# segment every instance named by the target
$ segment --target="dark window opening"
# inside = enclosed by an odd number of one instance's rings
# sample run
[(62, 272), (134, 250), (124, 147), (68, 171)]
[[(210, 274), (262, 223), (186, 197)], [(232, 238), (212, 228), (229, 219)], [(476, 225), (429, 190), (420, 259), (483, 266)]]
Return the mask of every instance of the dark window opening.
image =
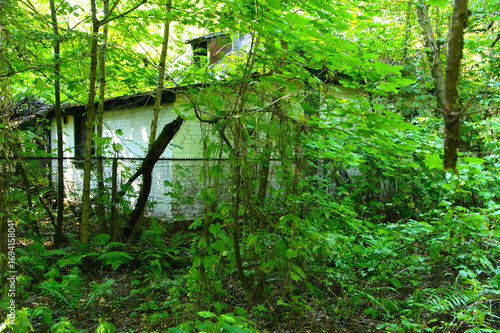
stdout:
[[(75, 165), (83, 167), (83, 159), (86, 154), (86, 149), (85, 144), (86, 146), (87, 132), (87, 124), (86, 126), (87, 117), (81, 116), (74, 116), (74, 134), (75, 146), (74, 153), (75, 161)], [(92, 144), (92, 149), (90, 154), (94, 154), (94, 148)]]
[(193, 46), (194, 62), (199, 68), (201, 66), (204, 60), (206, 61), (208, 53), (208, 42), (206, 41), (202, 41), (192, 45)]

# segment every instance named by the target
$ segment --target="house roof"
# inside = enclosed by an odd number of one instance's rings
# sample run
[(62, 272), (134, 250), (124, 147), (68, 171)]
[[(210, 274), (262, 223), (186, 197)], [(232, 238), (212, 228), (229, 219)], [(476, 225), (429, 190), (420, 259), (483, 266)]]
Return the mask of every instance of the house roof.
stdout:
[[(108, 111), (113, 110), (117, 110), (135, 107), (141, 107), (153, 105), (155, 100), (154, 96), (155, 92), (148, 92), (131, 95), (127, 95), (105, 99), (104, 104), (104, 110)], [(182, 94), (186, 89), (193, 88), (201, 88), (209, 86), (211, 84), (197, 83), (196, 84), (174, 87), (165, 88), (162, 93), (162, 103), (170, 103), (175, 101), (178, 93)], [(337, 72), (332, 76), (328, 75), (325, 71), (317, 69), (307, 68), (311, 75), (317, 77), (320, 81), (338, 85), (340, 80), (354, 81), (353, 77)], [(84, 104), (66, 103), (61, 106), (62, 114), (65, 115), (80, 115), (85, 113), (87, 106)], [(53, 105), (51, 107), (42, 109), (35, 113), (39, 117), (55, 117), (55, 110)], [(268, 76), (271, 74), (254, 73), (250, 75), (255, 79)], [(96, 101), (96, 108), (98, 104)]]
[(198, 37), (191, 39), (185, 41), (185, 44), (193, 44), (218, 37), (225, 36), (227, 35), (227, 32), (215, 32), (217, 33), (212, 33), (208, 34)]
[[(117, 110), (134, 107), (141, 107), (154, 104), (155, 99), (154, 96), (155, 92), (149, 92), (122, 96), (106, 99), (104, 102), (104, 110), (108, 111), (113, 110)], [(71, 103), (71, 104), (66, 103), (61, 106), (62, 114), (67, 115), (82, 114), (86, 112), (87, 105)], [(162, 104), (176, 101), (176, 93), (171, 89), (164, 89), (162, 93)], [(55, 110), (53, 106), (51, 108), (39, 111), (36, 115), (43, 116), (49, 116), (47, 117), (55, 116)], [(96, 108), (99, 103), (96, 102)]]

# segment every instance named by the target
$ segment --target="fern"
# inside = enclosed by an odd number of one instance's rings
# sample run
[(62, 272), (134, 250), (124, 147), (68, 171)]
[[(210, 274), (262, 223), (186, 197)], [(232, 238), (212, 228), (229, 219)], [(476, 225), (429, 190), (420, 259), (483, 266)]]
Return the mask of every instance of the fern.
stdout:
[(162, 228), (156, 220), (153, 220), (150, 229), (144, 230), (141, 234), (137, 243), (139, 247), (153, 247), (159, 249), (163, 249), (165, 246), (164, 237), (164, 233)]
[(425, 306), (429, 311), (434, 312), (441, 312), (445, 313), (454, 310), (461, 309), (465, 308), (468, 304), (475, 302), (480, 295), (474, 290), (460, 289), (453, 286), (445, 288), (435, 289), (432, 290), (433, 294), (429, 297)]
[(131, 260), (135, 259), (132, 256), (125, 252), (119, 251), (112, 251), (108, 252), (105, 252), (99, 255), (98, 258), (99, 260), (103, 260), (103, 265), (111, 265), (111, 267), (115, 270), (119, 268), (122, 264), (128, 264)]
[(56, 302), (63, 302), (72, 308), (77, 306), (79, 301), (82, 296), (83, 292), (82, 286), (84, 282), (81, 271), (78, 267), (74, 267), (69, 273), (63, 276), (61, 283), (54, 280), (45, 281), (40, 284), (40, 289), (42, 290), (42, 294), (46, 296), (53, 295), (55, 298)]
[(21, 267), (28, 267), (27, 271), (32, 271), (39, 279), (49, 266), (47, 260), (50, 255), (43, 243), (39, 241), (35, 241), (26, 249), (21, 248), (21, 247), (17, 249), (18, 253), (18, 262)]
[(110, 242), (104, 246), (104, 252), (106, 252), (113, 248), (122, 247), (123, 245), (123, 247), (127, 246), (127, 244), (119, 242)]
[(49, 252), (48, 255), (49, 257), (53, 257), (61, 255), (64, 256), (68, 254), (71, 250), (71, 247), (64, 247), (66, 248), (59, 249), (55, 249)]
[(71, 234), (67, 233), (66, 235), (70, 243), (72, 248), (80, 255), (87, 255), (94, 250), (103, 246), (109, 241), (111, 235), (105, 234), (99, 234), (92, 238), (88, 244), (82, 244), (76, 235)]
[(87, 306), (89, 306), (94, 299), (102, 296), (106, 294), (111, 294), (113, 291), (112, 287), (117, 283), (114, 279), (110, 279), (100, 284), (95, 284), (93, 287), (93, 291), (90, 293), (89, 298), (87, 302)]
[(67, 238), (69, 242), (72, 249), (78, 253), (80, 253), (85, 252), (85, 251), (88, 247), (88, 245), (83, 245), (78, 238), (77, 235), (69, 233), (65, 233), (65, 235)]
[(68, 274), (63, 276), (62, 284), (65, 292), (73, 305), (77, 304), (81, 298), (83, 293), (82, 287), (84, 283), (84, 278), (83, 280), (82, 274), (79, 267), (74, 267)]
[(108, 234), (100, 234), (96, 236), (90, 241), (91, 246), (94, 247), (104, 246), (109, 240), (110, 239), (110, 235)]
[(63, 288), (62, 284), (56, 281), (45, 281), (41, 282), (40, 287), (42, 295), (46, 296), (50, 296), (50, 295), (54, 296), (56, 302), (58, 302), (62, 301), (69, 305), (69, 301), (68, 299), (62, 290), (63, 290)]
[(66, 265), (76, 264), (80, 264), (82, 258), (94, 257), (91, 261), (102, 260), (104, 265), (111, 265), (114, 270), (118, 269), (123, 264), (127, 264), (134, 258), (125, 252), (119, 251), (109, 251), (114, 248), (127, 246), (128, 245), (120, 242), (111, 242), (107, 243), (111, 238), (108, 234), (99, 234), (92, 239), (88, 244), (82, 244), (76, 237), (72, 235), (68, 237), (72, 246), (76, 253), (76, 255), (74, 254), (63, 257), (59, 262), (62, 267)]
[(184, 231), (179, 231), (171, 237), (170, 242), (169, 240), (169, 245), (168, 250), (173, 251), (178, 250), (181, 245), (195, 238), (198, 235), (195, 233), (184, 233)]

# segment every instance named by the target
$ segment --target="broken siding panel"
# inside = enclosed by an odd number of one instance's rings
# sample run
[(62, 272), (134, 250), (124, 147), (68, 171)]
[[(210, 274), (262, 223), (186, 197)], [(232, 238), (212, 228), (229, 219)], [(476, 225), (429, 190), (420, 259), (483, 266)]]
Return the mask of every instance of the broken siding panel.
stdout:
[(187, 41), (187, 43), (190, 43), (193, 51), (194, 62), (198, 67), (206, 61), (210, 65), (225, 63), (228, 60), (224, 60), (225, 55), (240, 53), (247, 53), (250, 48), (252, 38), (252, 34), (245, 34), (230, 36), (224, 33), (214, 33)]

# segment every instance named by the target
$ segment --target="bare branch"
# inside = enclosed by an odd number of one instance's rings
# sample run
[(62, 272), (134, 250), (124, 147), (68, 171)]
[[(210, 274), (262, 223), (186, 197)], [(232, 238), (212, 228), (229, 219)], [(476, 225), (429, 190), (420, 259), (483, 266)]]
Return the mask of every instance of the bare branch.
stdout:
[(496, 38), (493, 42), (490, 47), (493, 48), (495, 45), (500, 39), (500, 33), (499, 33)]
[(123, 13), (113, 17), (109, 17), (117, 5), (119, 1), (117, 0), (113, 6), (110, 9), (108, 13), (107, 17), (106, 17), (99, 21), (99, 26), (101, 26), (115, 20), (125, 16), (147, 2), (147, 0), (143, 0), (135, 6), (128, 10)]
[(500, 109), (500, 107), (487, 107), (489, 108), (484, 108), (468, 112), (462, 113), (459, 115), (464, 116), (465, 116), (473, 114), (480, 113), (487, 111), (496, 110)]

